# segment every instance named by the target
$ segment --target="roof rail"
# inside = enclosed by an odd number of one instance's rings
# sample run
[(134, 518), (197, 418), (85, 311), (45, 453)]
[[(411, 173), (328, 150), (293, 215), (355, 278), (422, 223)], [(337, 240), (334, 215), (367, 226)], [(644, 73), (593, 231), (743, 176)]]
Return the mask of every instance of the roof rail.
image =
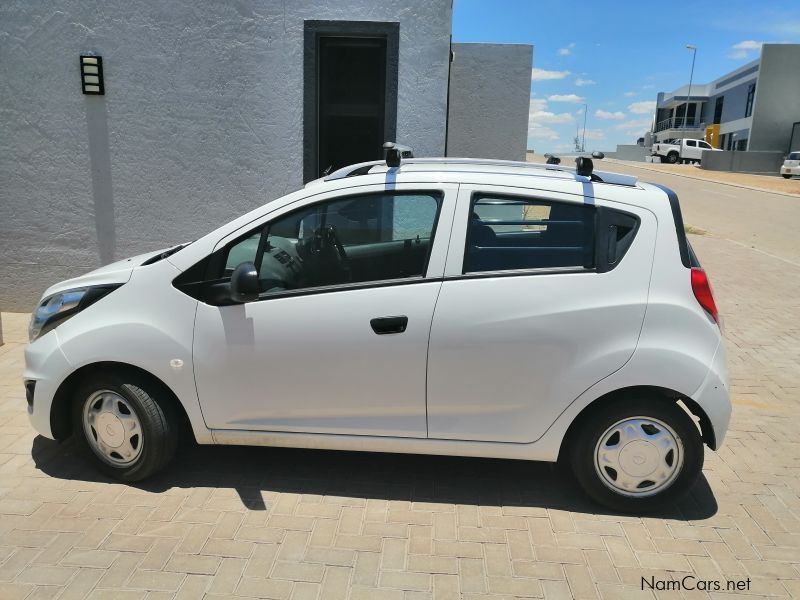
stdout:
[[(534, 171), (538, 170), (559, 171), (579, 177), (583, 180), (587, 179), (602, 183), (626, 186), (635, 186), (638, 181), (638, 177), (609, 172), (593, 170), (591, 177), (578, 174), (575, 167), (520, 161), (489, 159), (457, 158), (443, 157), (408, 158), (402, 161), (402, 166), (427, 165), (466, 165), (504, 167), (515, 169)], [(368, 174), (374, 167), (385, 166), (386, 162), (382, 160), (376, 160), (359, 163), (341, 168), (324, 177), (323, 181), (331, 181), (349, 177)]]

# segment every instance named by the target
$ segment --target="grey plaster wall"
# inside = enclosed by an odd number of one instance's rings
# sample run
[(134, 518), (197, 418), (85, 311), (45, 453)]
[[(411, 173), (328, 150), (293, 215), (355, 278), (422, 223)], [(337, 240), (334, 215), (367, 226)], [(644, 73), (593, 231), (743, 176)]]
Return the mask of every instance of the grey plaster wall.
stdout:
[(762, 46), (761, 66), (755, 100), (749, 150), (770, 150), (787, 152), (792, 132), (792, 124), (800, 120), (800, 71), (797, 67), (800, 63), (800, 44), (766, 44)]
[(447, 152), (448, 156), (519, 160), (525, 161), (527, 141), (533, 47), (529, 45), (507, 44), (481, 44), (455, 43), (453, 47), (454, 59), (451, 65), (449, 102)]
[[(301, 186), (303, 174), (303, 32), (305, 19), (392, 21), (401, 23), (397, 119), (398, 138), (413, 147), (418, 155), (443, 155), (445, 143), (451, 0), (365, 0), (282, 2), (275, 0), (216, 2), (210, 0), (163, 2), (157, 0), (89, 2), (78, 0), (11, 0), (0, 4), (0, 257), (0, 310), (29, 310), (46, 286), (115, 259), (193, 239), (240, 214)], [(91, 51), (104, 57), (106, 96), (96, 97), (81, 95), (78, 56)]]
[(783, 152), (754, 151), (703, 151), (701, 162), (701, 169), (720, 171), (726, 171), (759, 174), (777, 175), (785, 157)]

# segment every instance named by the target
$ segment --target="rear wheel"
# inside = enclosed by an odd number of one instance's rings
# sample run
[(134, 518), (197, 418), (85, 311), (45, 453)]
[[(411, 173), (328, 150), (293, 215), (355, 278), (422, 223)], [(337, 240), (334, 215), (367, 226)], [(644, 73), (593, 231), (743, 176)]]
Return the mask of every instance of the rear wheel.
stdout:
[(623, 398), (602, 406), (584, 419), (576, 431), (570, 457), (573, 470), (580, 485), (595, 501), (615, 510), (635, 513), (652, 511), (665, 504), (677, 500), (691, 488), (701, 471), (703, 462), (703, 443), (698, 428), (688, 415), (676, 403), (655, 396)]
[(177, 423), (170, 404), (164, 400), (164, 392), (150, 382), (133, 374), (107, 374), (94, 375), (82, 383), (77, 390), (73, 414), (75, 435), (86, 456), (102, 471), (112, 477), (125, 481), (136, 481), (146, 478), (164, 467), (174, 455), (177, 442)]
[(789, 179), (793, 176), (789, 174), (783, 174), (782, 177), (786, 179)]

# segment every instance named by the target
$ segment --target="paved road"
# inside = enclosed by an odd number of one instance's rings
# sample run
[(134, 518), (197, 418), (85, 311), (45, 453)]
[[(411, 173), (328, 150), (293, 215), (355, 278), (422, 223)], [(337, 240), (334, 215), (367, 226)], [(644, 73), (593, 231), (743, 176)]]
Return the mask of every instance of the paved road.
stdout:
[[(735, 409), (726, 445), (717, 453), (707, 451), (704, 474), (687, 499), (660, 514), (644, 518), (610, 514), (587, 502), (569, 479), (548, 465), (527, 462), (231, 447), (184, 447), (171, 469), (142, 485), (128, 486), (105, 480), (78, 460), (70, 444), (59, 445), (35, 436), (28, 425), (21, 383), (25, 315), (3, 315), (8, 344), (0, 348), (0, 598), (225, 598), (232, 597), (420, 600), (424, 599), (593, 598), (732, 598), (727, 593), (642, 591), (642, 578), (654, 582), (711, 580), (725, 587), (730, 580), (747, 587), (748, 598), (800, 597), (800, 446), (797, 435), (800, 365), (800, 267), (726, 239), (737, 227), (717, 213), (728, 213), (726, 192), (750, 196), (726, 187), (664, 178), (684, 196), (689, 222), (714, 234), (692, 237), (693, 246), (712, 275), (725, 326)], [(767, 196), (742, 228), (759, 232), (759, 242), (776, 252), (790, 245), (770, 241), (768, 232), (785, 230), (782, 213)]]
[(672, 188), (679, 196), (686, 224), (704, 229), (715, 236), (737, 242), (791, 262), (800, 266), (800, 233), (797, 228), (800, 223), (800, 198), (752, 190), (640, 168), (631, 163), (615, 162), (602, 165), (605, 170), (634, 175), (644, 181), (656, 183)]

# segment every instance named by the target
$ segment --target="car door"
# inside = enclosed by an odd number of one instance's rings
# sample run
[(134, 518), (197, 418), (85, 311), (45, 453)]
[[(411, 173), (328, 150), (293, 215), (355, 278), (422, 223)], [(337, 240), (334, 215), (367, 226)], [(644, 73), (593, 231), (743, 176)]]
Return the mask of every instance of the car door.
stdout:
[(697, 147), (697, 140), (685, 140), (684, 152), (681, 158), (695, 160), (700, 158), (700, 152)]
[(194, 367), (199, 397), (206, 424), (213, 429), (426, 437), (425, 381), (427, 346), (434, 305), (439, 291), (457, 190), (456, 186), (396, 186), (365, 186), (301, 201), (281, 209), (261, 222), (224, 239), (209, 260), (209, 290), (226, 279), (240, 262), (254, 262), (259, 272), (261, 292), (257, 301), (238, 304), (208, 301), (199, 303), (193, 346)]
[(544, 193), (513, 187), (461, 185), (444, 282), (437, 302), (430, 339), (428, 371), (428, 425), (430, 438), (526, 443), (537, 440), (575, 398), (595, 383), (623, 366), (635, 349), (646, 309), (656, 227), (655, 215), (646, 210), (575, 194)]

